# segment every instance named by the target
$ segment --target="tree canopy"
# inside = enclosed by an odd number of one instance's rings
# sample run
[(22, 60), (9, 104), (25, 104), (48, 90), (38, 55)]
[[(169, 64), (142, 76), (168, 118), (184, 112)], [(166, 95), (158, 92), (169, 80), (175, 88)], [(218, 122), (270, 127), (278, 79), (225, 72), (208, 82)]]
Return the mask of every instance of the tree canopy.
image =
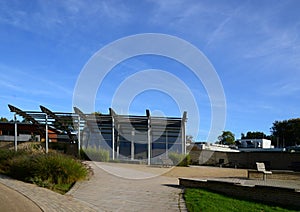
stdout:
[(230, 131), (223, 131), (222, 136), (221, 134), (218, 138), (220, 144), (227, 144), (225, 145), (235, 144), (235, 135)]
[(273, 141), (276, 145), (277, 146), (284, 147), (289, 146), (300, 145), (300, 118), (295, 118), (297, 119), (292, 119), (280, 121), (276, 121), (274, 122), (272, 128), (271, 126), (271, 131), (273, 139)]
[(8, 119), (4, 117), (1, 117), (0, 120), (0, 122), (8, 122)]
[(246, 136), (243, 132), (241, 135), (241, 139), (270, 139), (270, 136), (268, 136), (262, 132), (255, 131), (255, 132), (248, 131), (246, 134)]

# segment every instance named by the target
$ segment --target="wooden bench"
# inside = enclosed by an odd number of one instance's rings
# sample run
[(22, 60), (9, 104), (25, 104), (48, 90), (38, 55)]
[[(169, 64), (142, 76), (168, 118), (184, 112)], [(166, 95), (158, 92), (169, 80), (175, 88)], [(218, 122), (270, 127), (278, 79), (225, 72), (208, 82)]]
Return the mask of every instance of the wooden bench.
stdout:
[(250, 177), (250, 173), (256, 172), (254, 173), (260, 172), (258, 173), (263, 173), (263, 180), (265, 180), (266, 182), (267, 176), (268, 174), (272, 174), (272, 172), (271, 171), (267, 171), (265, 167), (265, 164), (261, 162), (256, 162), (257, 170), (248, 170), (248, 178)]

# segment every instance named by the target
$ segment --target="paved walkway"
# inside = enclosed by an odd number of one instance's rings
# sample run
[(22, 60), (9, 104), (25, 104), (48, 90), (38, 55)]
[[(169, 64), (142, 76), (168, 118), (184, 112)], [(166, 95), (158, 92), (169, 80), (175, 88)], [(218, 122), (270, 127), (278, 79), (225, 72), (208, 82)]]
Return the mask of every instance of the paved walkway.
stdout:
[[(77, 212), (88, 211), (96, 211), (96, 209), (86, 203), (80, 201), (75, 199), (68, 195), (63, 195), (59, 194), (47, 189), (39, 187), (35, 185), (15, 180), (2, 175), (0, 175), (0, 183), (1, 183), (25, 196), (37, 204), (42, 211), (52, 212), (61, 211), (73, 211)], [(20, 210), (23, 211), (25, 210)]]
[(109, 211), (186, 211), (185, 204), (182, 195), (182, 190), (178, 185), (178, 177), (184, 177), (188, 174), (192, 178), (204, 179), (202, 178), (224, 181), (224, 180), (247, 185), (254, 184), (259, 184), (300, 189), (300, 181), (275, 180), (269, 179), (266, 182), (262, 180), (250, 180), (245, 178), (246, 171), (242, 170), (213, 168), (209, 167), (201, 167), (197, 168), (193, 167), (179, 167), (174, 169), (125, 164), (112, 164), (96, 162), (86, 162), (92, 167), (94, 174), (89, 180), (77, 183), (67, 194), (63, 195), (54, 192), (44, 188), (41, 188), (35, 185), (22, 182), (0, 175), (0, 183), (1, 183), (25, 196), (37, 204), (42, 211)]
[[(63, 195), (54, 192), (44, 188), (41, 188), (35, 185), (26, 183), (12, 179), (6, 176), (0, 175), (0, 183), (1, 183), (17, 191), (27, 197), (34, 202), (44, 211), (132, 211), (186, 211), (185, 204), (182, 195), (182, 190), (178, 185), (178, 179), (169, 177), (159, 176), (161, 172), (165, 172), (166, 168), (154, 168), (143, 166), (138, 166), (134, 165), (128, 167), (135, 167), (132, 169), (122, 165), (106, 164), (94, 162), (88, 162), (92, 168), (94, 173), (89, 180), (77, 183), (67, 194)], [(114, 175), (109, 173), (114, 173)]]
[[(160, 171), (164, 171), (164, 168), (153, 168), (149, 167), (141, 170), (141, 166), (123, 166), (120, 164), (115, 165), (113, 164), (108, 165), (103, 163), (94, 162), (88, 164), (94, 169), (94, 176), (89, 181), (85, 181), (76, 185), (68, 194), (73, 196), (76, 199), (89, 203), (99, 210), (108, 211), (186, 211), (185, 204), (181, 194), (182, 194), (182, 189), (178, 187), (178, 178), (173, 178), (160, 176), (152, 177), (152, 176), (157, 175)], [(136, 167), (140, 169), (138, 170), (131, 167)]]
[(35, 203), (18, 192), (2, 184), (0, 184), (0, 203), (1, 211), (3, 211), (16, 212), (21, 211), (40, 212), (41, 210)]

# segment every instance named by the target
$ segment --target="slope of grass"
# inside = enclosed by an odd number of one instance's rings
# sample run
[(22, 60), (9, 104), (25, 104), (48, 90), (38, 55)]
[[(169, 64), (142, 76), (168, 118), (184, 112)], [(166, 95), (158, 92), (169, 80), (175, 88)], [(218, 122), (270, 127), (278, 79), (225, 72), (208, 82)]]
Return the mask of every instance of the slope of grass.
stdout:
[(229, 212), (239, 212), (243, 211), (256, 212), (260, 212), (269, 211), (267, 212), (280, 211), (285, 212), (290, 211), (294, 211), (275, 206), (266, 205), (261, 203), (257, 203), (249, 201), (236, 199), (223, 195), (204, 190), (195, 188), (186, 188), (184, 196), (186, 203), (189, 212), (198, 211), (205, 211), (203, 212), (209, 211), (216, 212), (220, 211), (224, 212), (228, 211)]

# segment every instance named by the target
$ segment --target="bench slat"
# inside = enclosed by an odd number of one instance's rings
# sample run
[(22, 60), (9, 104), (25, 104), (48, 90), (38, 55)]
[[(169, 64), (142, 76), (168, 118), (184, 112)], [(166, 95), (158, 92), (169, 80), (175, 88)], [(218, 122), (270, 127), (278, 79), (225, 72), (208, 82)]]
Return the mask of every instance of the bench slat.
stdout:
[(266, 175), (268, 174), (272, 174), (272, 173), (271, 171), (267, 171), (265, 168), (265, 164), (261, 162), (256, 162), (257, 170), (248, 170), (248, 178), (250, 177), (250, 173), (253, 172), (258, 172), (263, 173), (263, 179), (266, 180)]

